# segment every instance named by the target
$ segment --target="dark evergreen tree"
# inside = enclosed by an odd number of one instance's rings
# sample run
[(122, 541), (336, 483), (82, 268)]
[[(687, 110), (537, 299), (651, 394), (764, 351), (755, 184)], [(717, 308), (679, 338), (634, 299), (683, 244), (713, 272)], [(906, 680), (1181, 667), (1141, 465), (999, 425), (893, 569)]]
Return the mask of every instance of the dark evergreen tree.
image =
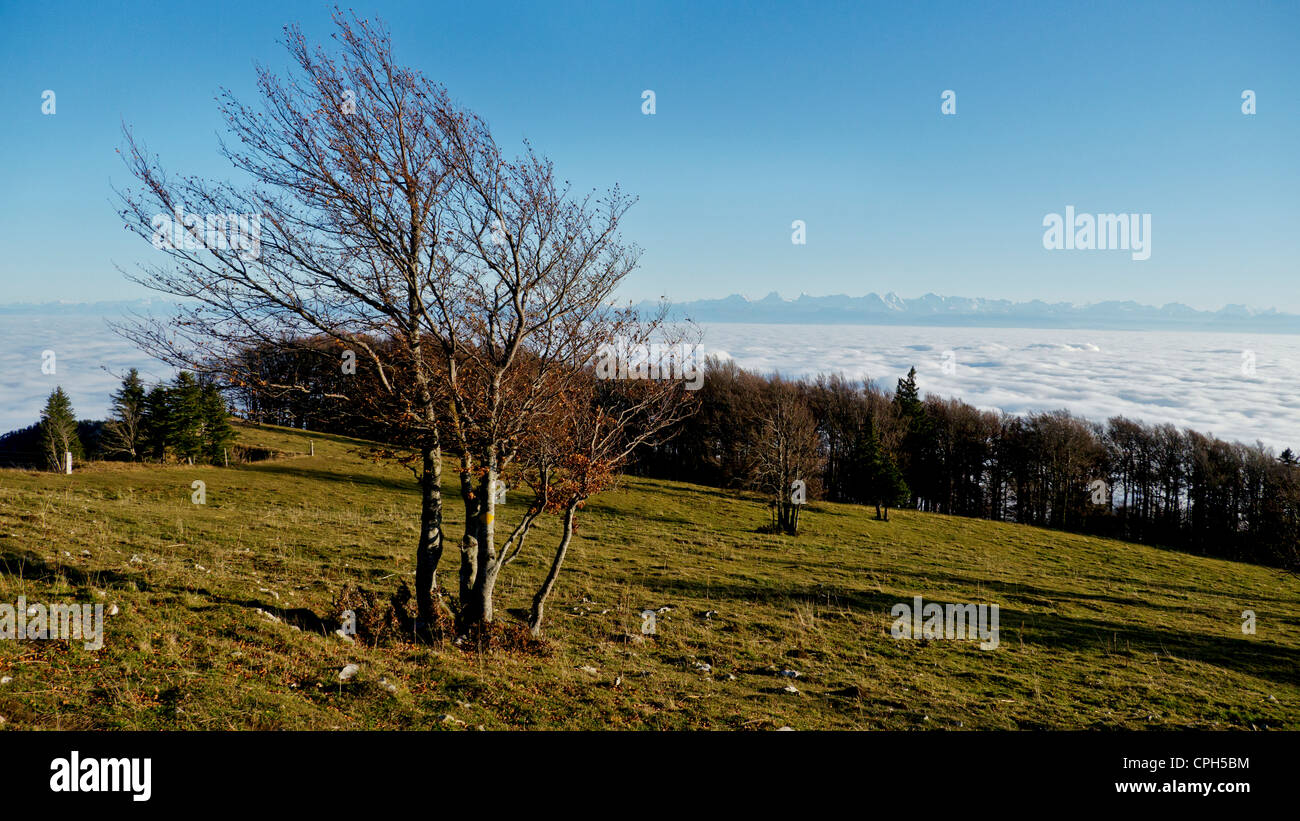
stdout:
[(228, 448), (235, 438), (234, 431), (230, 423), (227, 405), (223, 396), (213, 383), (209, 382), (203, 385), (200, 397), (203, 434), (203, 452), (205, 457), (216, 465), (222, 462), (224, 449)]
[(202, 457), (205, 445), (204, 428), (204, 411), (202, 389), (191, 372), (182, 371), (177, 376), (167, 394), (168, 421), (167, 430), (167, 446), (180, 460), (191, 460)]
[(921, 412), (922, 406), (916, 381), (916, 374), (915, 367), (911, 367), (906, 377), (898, 380), (896, 391), (894, 395), (894, 402), (901, 415), (909, 419), (917, 416)]
[(168, 391), (164, 385), (156, 385), (146, 394), (141, 423), (142, 430), (141, 435), (145, 454), (151, 458), (165, 461), (169, 442), (169, 432), (171, 427)]
[(909, 493), (907, 485), (895, 460), (881, 444), (872, 419), (868, 417), (858, 431), (852, 452), (852, 469), (854, 494), (859, 502), (875, 505), (877, 519), (888, 521), (889, 507), (896, 507), (907, 502)]
[(925, 404), (920, 398), (916, 380), (916, 370), (911, 367), (906, 378), (898, 380), (893, 402), (902, 424), (904, 432), (900, 449), (899, 468), (903, 480), (910, 488), (910, 500), (931, 510), (936, 509), (936, 501), (942, 494), (937, 486), (943, 471), (936, 453), (937, 446), (934, 422), (926, 412)]
[(78, 432), (77, 421), (69, 398), (59, 385), (49, 396), (42, 412), (39, 425), (41, 450), (50, 469), (56, 471), (61, 471), (65, 468), (67, 452), (71, 452), (75, 461), (84, 458), (84, 451)]
[(119, 390), (112, 395), (110, 417), (104, 428), (103, 438), (105, 451), (111, 455), (120, 455), (133, 461), (141, 457), (144, 446), (144, 420), (146, 392), (137, 370), (133, 367), (124, 379)]

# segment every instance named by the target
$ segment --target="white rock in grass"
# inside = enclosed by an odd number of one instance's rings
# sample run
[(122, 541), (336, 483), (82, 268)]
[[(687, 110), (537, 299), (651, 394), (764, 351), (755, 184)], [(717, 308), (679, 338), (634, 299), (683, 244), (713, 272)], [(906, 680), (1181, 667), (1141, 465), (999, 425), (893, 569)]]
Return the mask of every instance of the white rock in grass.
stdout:
[(141, 558), (138, 554), (133, 554), (132, 558), (129, 561), (130, 564), (143, 564), (143, 560)]
[(337, 630), (336, 629), (335, 634), (346, 642), (355, 644), (355, 640), (353, 636), (349, 634), (344, 632), (345, 631), (341, 628)]
[(282, 620), (277, 616), (271, 613), (260, 608), (255, 608), (255, 611), (269, 620), (273, 622), (278, 623)]
[(91, 557), (92, 553), (88, 549), (84, 549), (86, 550), (81, 551), (81, 556), (86, 557)]
[(710, 664), (696, 661), (694, 664), (695, 669), (699, 671), (704, 673), (708, 673), (712, 671), (712, 668)]
[(110, 605), (106, 615), (113, 616), (118, 615), (120, 611), (118, 605), (114, 603)]
[(778, 674), (779, 676), (789, 678), (797, 678), (801, 676), (801, 673), (797, 671), (789, 669), (782, 669)]
[(449, 714), (444, 714), (439, 716), (439, 721), (446, 724), (452, 724), (458, 726), (463, 726), (467, 723)]
[(0, 677), (0, 685), (6, 685), (13, 681), (13, 677), (9, 676)]
[(800, 692), (797, 688), (792, 685), (785, 685), (782, 689), (783, 692), (790, 694), (797, 694)]
[(779, 728), (778, 727), (777, 731), (794, 731), (792, 727), (788, 726), (783, 726)]
[(380, 678), (379, 684), (381, 687), (391, 694), (395, 694), (398, 688), (393, 684), (389, 682), (386, 678)]
[(355, 664), (348, 664), (339, 672), (338, 677), (340, 681), (347, 681), (353, 678), (359, 671), (359, 666)]
[(581, 666), (576, 668), (588, 674), (594, 675), (598, 675), (600, 671), (596, 668), (591, 666)]
[(200, 572), (207, 572), (207, 569), (203, 566), (199, 564), (195, 564), (194, 569)]

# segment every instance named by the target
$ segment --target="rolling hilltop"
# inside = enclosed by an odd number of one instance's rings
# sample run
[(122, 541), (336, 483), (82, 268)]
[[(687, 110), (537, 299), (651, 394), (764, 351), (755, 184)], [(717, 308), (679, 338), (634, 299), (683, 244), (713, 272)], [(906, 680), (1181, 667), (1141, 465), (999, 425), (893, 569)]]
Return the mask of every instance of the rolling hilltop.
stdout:
[[(60, 641), (0, 642), (0, 729), (422, 729), (427, 728), (690, 729), (1300, 728), (1300, 581), (1265, 568), (1017, 525), (903, 511), (877, 523), (866, 508), (814, 502), (797, 538), (760, 535), (769, 514), (758, 498), (687, 484), (633, 478), (589, 504), (549, 608), (547, 651), (481, 653), (451, 645), (358, 647), (330, 633), (331, 600), (348, 583), (389, 595), (413, 569), (418, 500), (408, 471), (366, 459), (362, 442), (283, 429), (240, 427), (241, 444), (279, 452), (279, 458), (228, 468), (94, 463), (69, 476), (0, 469), (0, 602), (103, 602), (107, 611), (102, 651)], [(930, 601), (1000, 604), (1001, 646), (985, 652), (974, 642), (893, 640), (889, 609), (917, 595)], [(556, 522), (549, 523), (498, 584), (500, 614), (524, 605), (543, 569)], [(663, 608), (654, 638), (640, 640), (641, 610)], [(452, 584), (458, 559), (453, 546), (444, 554), (440, 577)], [(1242, 635), (1242, 610), (1256, 611), (1258, 634)], [(503, 519), (513, 521), (525, 494), (511, 491)], [(206, 505), (190, 502), (194, 480), (206, 482)], [(345, 683), (338, 674), (349, 663), (360, 669)]]

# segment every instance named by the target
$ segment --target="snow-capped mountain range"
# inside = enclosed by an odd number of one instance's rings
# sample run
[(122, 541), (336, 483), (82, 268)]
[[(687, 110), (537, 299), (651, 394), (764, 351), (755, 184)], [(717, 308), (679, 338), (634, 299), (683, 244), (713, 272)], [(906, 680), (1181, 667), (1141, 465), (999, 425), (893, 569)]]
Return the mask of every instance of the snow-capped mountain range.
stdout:
[[(796, 299), (785, 299), (775, 291), (756, 301), (739, 295), (674, 304), (672, 316), (702, 322), (980, 326), (1046, 328), (1238, 330), (1277, 333), (1300, 332), (1300, 315), (1281, 313), (1274, 309), (1258, 310), (1242, 305), (1228, 305), (1217, 311), (1201, 311), (1176, 302), (1157, 307), (1130, 301), (1106, 301), (1082, 305), (1063, 302), (1049, 303), (1039, 300), (1018, 303), (1012, 300), (941, 296), (931, 293), (915, 298), (903, 298), (892, 292), (854, 297), (842, 294), (819, 297), (802, 294)], [(645, 302), (641, 307), (652, 309), (655, 303)]]

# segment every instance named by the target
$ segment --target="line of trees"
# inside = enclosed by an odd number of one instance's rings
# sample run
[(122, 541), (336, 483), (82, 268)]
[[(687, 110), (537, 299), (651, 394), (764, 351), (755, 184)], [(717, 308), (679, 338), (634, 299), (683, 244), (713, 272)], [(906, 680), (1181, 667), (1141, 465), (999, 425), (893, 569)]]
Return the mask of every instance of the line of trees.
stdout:
[(133, 367), (124, 378), (119, 388), (112, 396), (110, 413), (100, 439), (100, 447), (105, 457), (137, 461), (144, 460), (223, 463), (235, 437), (226, 402), (215, 382), (208, 380), (200, 382), (190, 371), (180, 371), (171, 383), (153, 385), (148, 390)]
[(70, 398), (59, 385), (48, 397), (37, 424), (0, 436), (0, 461), (14, 466), (41, 467), (61, 473), (65, 468), (65, 453), (72, 453), (75, 464), (87, 458), (168, 462), (174, 461), (223, 463), (235, 438), (226, 401), (216, 383), (209, 380), (200, 381), (191, 372), (183, 371), (170, 382), (146, 387), (135, 368), (130, 370), (112, 397), (108, 421), (77, 420)]
[(1290, 448), (1278, 455), (1261, 444), (1230, 443), (1198, 432), (1115, 417), (1100, 425), (1062, 410), (1018, 416), (984, 411), (959, 400), (919, 395), (914, 369), (890, 391), (835, 375), (796, 381), (748, 372), (729, 361), (709, 360), (697, 414), (676, 424), (676, 435), (665, 444), (639, 450), (636, 469), (645, 474), (731, 487), (752, 487), (780, 497), (792, 479), (804, 479), (811, 497), (876, 506), (903, 505), (928, 511), (1023, 523), (1125, 539), (1239, 560), (1295, 566), (1300, 534), (1300, 467)]

